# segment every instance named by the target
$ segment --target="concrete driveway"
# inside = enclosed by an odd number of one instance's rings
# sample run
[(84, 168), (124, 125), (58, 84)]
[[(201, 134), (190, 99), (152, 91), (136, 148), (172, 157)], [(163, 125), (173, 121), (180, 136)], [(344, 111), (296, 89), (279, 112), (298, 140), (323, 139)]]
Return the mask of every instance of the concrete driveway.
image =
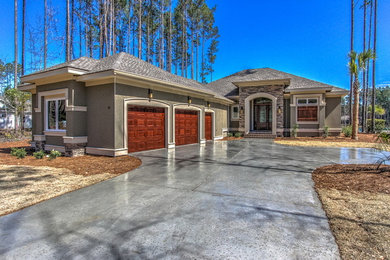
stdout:
[(339, 253), (325, 215), (314, 189), (310, 174), (315, 167), (338, 162), (359, 162), (361, 157), (370, 162), (375, 161), (375, 155), (370, 149), (308, 148), (281, 146), (266, 140), (245, 140), (239, 141), (208, 143), (206, 147), (195, 145), (177, 147), (175, 151), (160, 150), (136, 154), (144, 161), (142, 167), (127, 174), (53, 199), (0, 218), (0, 258), (43, 259), (91, 258), (96, 259), (239, 259), (339, 259)]

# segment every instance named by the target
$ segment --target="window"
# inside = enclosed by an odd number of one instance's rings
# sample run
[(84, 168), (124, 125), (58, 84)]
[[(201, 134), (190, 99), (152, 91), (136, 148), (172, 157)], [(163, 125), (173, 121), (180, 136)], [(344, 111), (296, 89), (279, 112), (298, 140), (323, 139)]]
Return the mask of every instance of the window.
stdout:
[(232, 105), (231, 116), (232, 120), (238, 120), (239, 118), (239, 106), (237, 105), (233, 106)]
[(46, 100), (46, 106), (47, 110), (46, 119), (46, 130), (49, 131), (65, 131), (66, 129), (66, 118), (65, 103), (65, 99), (48, 99), (50, 100)]
[(300, 122), (317, 122), (318, 120), (318, 99), (316, 98), (301, 98), (297, 99), (297, 121)]

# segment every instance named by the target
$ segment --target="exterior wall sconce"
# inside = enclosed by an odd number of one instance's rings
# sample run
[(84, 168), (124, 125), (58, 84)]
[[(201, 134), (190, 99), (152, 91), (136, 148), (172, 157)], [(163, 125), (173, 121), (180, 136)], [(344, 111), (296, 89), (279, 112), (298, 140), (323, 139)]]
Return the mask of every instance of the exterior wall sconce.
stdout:
[(190, 106), (192, 102), (192, 100), (190, 96), (187, 97), (188, 105), (189, 106)]
[(207, 107), (210, 108), (211, 106), (210, 102), (207, 102)]
[(282, 113), (282, 110), (280, 105), (277, 110), (277, 113), (280, 114)]
[(153, 98), (153, 90), (149, 89), (148, 92), (149, 103)]

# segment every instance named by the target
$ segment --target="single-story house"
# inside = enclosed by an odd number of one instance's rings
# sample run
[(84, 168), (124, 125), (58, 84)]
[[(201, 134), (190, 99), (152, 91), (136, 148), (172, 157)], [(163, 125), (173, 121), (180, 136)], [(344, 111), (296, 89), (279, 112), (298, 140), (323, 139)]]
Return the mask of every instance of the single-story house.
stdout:
[(202, 84), (196, 81), (175, 75), (126, 53), (119, 53), (99, 60), (84, 57), (21, 77), (20, 90), (32, 92), (33, 119), (32, 128), (33, 137), (32, 144), (37, 149), (58, 150), (69, 155), (90, 154), (116, 156), (144, 150), (166, 148), (195, 143), (204, 144), (209, 140), (221, 139), (229, 132), (239, 132), (249, 136), (254, 134), (267, 137), (288, 135), (295, 124), (299, 125), (299, 134), (319, 136), (327, 125), (332, 134), (339, 134), (341, 129), (341, 97), (347, 94), (346, 90), (329, 85), (268, 68), (262, 69), (245, 70), (208, 84)]

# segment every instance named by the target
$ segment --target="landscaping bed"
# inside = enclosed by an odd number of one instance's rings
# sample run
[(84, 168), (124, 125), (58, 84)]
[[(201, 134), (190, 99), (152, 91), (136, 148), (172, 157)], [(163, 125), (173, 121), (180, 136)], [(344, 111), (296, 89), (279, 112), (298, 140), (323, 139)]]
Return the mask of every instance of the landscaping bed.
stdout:
[(332, 231), (335, 237), (340, 250), (341, 258), (346, 259), (390, 259), (390, 165), (381, 166), (378, 171), (377, 165), (357, 164), (350, 165), (332, 165), (319, 168), (313, 172), (313, 178), (316, 190), (322, 203), (329, 220)]
[[(88, 155), (79, 157), (61, 157), (51, 160), (47, 158), (37, 159), (32, 156), (33, 152), (27, 141), (19, 141), (15, 142), (10, 142), (0, 143), (0, 191), (0, 215), (4, 215), (65, 193), (103, 181), (132, 170), (140, 166), (142, 162), (137, 158), (128, 156), (116, 157), (92, 156)], [(12, 147), (25, 147), (28, 155), (22, 159), (9, 155)]]
[(345, 147), (368, 148), (373, 148), (377, 147), (377, 134), (358, 134), (358, 140), (354, 140), (349, 137), (346, 137), (342, 135), (333, 137), (295, 137), (297, 138), (291, 137), (279, 137), (274, 140), (275, 143), (284, 145), (299, 146), (322, 147)]
[(233, 136), (229, 137), (224, 137), (223, 139), (217, 140), (220, 141), (225, 141), (240, 140), (244, 138), (242, 137), (236, 137)]

